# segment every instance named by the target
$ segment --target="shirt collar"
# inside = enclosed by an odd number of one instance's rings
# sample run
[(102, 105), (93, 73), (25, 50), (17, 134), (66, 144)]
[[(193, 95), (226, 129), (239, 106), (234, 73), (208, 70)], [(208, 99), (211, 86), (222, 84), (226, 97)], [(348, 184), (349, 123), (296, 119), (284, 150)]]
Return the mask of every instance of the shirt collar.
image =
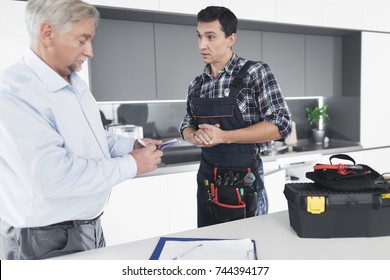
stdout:
[(41, 81), (45, 86), (49, 92), (55, 92), (61, 89), (70, 85), (67, 81), (66, 81), (48, 65), (40, 58), (39, 58), (30, 48), (24, 58), (25, 62)]
[[(232, 75), (235, 68), (238, 62), (239, 58), (237, 54), (235, 53), (233, 53), (232, 57), (220, 71), (220, 73), (226, 72), (227, 74)], [(207, 64), (204, 69), (204, 74), (209, 75), (209, 77), (211, 72), (211, 68), (210, 64)]]

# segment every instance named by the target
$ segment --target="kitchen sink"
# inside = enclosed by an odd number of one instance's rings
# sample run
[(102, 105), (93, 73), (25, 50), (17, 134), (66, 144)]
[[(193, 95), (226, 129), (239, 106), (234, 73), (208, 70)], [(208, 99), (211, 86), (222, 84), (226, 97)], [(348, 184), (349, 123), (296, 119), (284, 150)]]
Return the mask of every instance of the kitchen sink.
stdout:
[(278, 151), (279, 154), (292, 153), (296, 152), (300, 152), (304, 151), (304, 148), (295, 146), (285, 146), (284, 148)]
[(305, 151), (306, 150), (302, 147), (293, 146), (283, 145), (284, 146), (272, 147), (271, 148), (262, 154), (265, 156), (273, 156), (287, 154), (301, 152)]

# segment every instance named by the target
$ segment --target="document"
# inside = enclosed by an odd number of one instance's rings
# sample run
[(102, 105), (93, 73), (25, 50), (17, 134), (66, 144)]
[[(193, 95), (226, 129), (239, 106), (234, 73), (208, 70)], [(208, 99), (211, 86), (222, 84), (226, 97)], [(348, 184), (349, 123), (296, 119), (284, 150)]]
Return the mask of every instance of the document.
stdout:
[(249, 238), (245, 239), (203, 239), (181, 238), (166, 238), (162, 237), (156, 247), (150, 259), (169, 260), (252, 260), (257, 259), (256, 252), (255, 242)]

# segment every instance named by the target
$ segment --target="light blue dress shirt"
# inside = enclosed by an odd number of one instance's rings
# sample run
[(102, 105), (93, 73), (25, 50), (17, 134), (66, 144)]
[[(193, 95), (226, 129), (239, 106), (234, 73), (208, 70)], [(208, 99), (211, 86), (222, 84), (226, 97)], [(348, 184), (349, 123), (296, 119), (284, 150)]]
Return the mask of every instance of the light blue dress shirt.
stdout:
[(23, 59), (2, 72), (0, 76), (0, 218), (15, 227), (32, 227), (43, 226), (70, 220), (92, 219), (103, 212), (113, 186), (135, 176), (138, 169), (134, 158), (128, 154), (133, 148), (135, 139), (121, 137), (105, 131), (102, 124), (97, 104), (86, 84), (76, 73), (71, 75), (71, 85), (67, 82), (30, 50)]

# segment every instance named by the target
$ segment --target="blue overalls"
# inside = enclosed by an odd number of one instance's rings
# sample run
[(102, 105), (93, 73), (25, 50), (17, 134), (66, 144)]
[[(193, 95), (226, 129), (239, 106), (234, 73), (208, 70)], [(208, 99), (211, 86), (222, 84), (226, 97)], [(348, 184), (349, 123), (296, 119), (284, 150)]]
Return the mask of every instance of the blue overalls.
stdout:
[[(245, 168), (252, 167), (252, 172), (256, 178), (252, 186), (257, 193), (257, 206), (256, 215), (266, 214), (268, 211), (268, 203), (267, 196), (263, 181), (263, 165), (260, 157), (256, 153), (254, 144), (221, 144), (213, 147), (206, 147), (202, 148), (202, 158), (197, 176), (198, 189), (197, 194), (198, 220), (198, 227), (210, 225), (218, 223), (212, 216), (210, 212), (210, 195), (207, 186), (205, 186), (205, 179), (209, 182), (213, 181), (214, 172), (213, 167), (228, 168)], [(243, 128), (247, 126), (243, 118), (237, 103), (237, 96), (242, 83), (242, 80), (252, 62), (248, 61), (238, 72), (230, 87), (224, 91), (227, 93), (224, 98), (200, 98), (200, 90), (203, 82), (198, 83), (194, 91), (194, 97), (192, 101), (193, 112), (193, 116), (199, 125), (205, 123), (213, 125), (219, 123), (221, 130), (233, 130)]]

